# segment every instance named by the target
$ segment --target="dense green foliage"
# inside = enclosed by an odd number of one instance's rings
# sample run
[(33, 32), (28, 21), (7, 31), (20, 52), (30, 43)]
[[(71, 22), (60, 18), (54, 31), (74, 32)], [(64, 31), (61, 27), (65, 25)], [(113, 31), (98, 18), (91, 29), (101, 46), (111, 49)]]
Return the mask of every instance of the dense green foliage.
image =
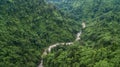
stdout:
[(49, 0), (47, 1), (51, 1), (49, 2), (55, 5), (61, 10), (63, 11), (61, 12), (65, 12), (68, 16), (69, 13), (69, 17), (73, 18), (77, 20), (83, 20), (81, 21), (87, 20), (96, 19), (94, 18), (99, 17), (105, 15), (106, 13), (113, 12), (119, 12), (120, 10), (120, 5), (119, 7), (120, 1), (118, 0)]
[(58, 42), (69, 41), (73, 40), (75, 38), (74, 35), (78, 30), (78, 27), (75, 25), (78, 24), (74, 21), (61, 15), (61, 14), (54, 6), (47, 4), (42, 0), (0, 0), (0, 67), (36, 67), (39, 63), (41, 58), (41, 54), (43, 51), (43, 49), (51, 44)]
[[(118, 0), (74, 0), (74, 2), (83, 3), (85, 4), (81, 5), (77, 5), (76, 7), (71, 7), (74, 9), (69, 12), (71, 14), (73, 14), (72, 17), (75, 16), (74, 18), (78, 20), (81, 20), (87, 22), (87, 26), (86, 28), (82, 30), (82, 34), (81, 39), (79, 42), (75, 42), (74, 45), (72, 45), (68, 47), (61, 46), (52, 50), (52, 52), (48, 55), (44, 57), (44, 63), (45, 67), (119, 67), (120, 65), (120, 34), (119, 36), (120, 32), (120, 1)], [(61, 2), (58, 4), (63, 4), (66, 2)], [(56, 3), (55, 4), (56, 6), (60, 6)], [(51, 2), (54, 3), (54, 2), (55, 1)], [(67, 5), (68, 6), (72, 4)], [(65, 11), (67, 10), (62, 10)], [(72, 0), (71, 2), (73, 2)], [(64, 8), (63, 6), (62, 8)], [(78, 18), (75, 18), (76, 17)]]
[(52, 48), (52, 52), (45, 56), (43, 56), (44, 67), (119, 67), (120, 65), (120, 33), (120, 1), (118, 0), (44, 0), (0, 0), (0, 67), (37, 67), (40, 62), (42, 53), (43, 53), (43, 50), (52, 44), (60, 42), (69, 42), (74, 41), (75, 37), (75, 34), (79, 31), (81, 26), (79, 22), (85, 22), (87, 26), (86, 28), (82, 30), (81, 40), (76, 42), (74, 42), (74, 44), (70, 46), (59, 46), (53, 49)]

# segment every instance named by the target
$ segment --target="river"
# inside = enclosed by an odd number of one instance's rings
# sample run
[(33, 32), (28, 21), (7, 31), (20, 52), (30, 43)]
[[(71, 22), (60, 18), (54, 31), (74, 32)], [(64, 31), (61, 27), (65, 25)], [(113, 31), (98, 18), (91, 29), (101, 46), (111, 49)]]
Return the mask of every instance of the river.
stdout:
[[(58, 46), (59, 45), (69, 45), (67, 46), (71, 45), (76, 41), (79, 41), (80, 39), (80, 37), (82, 33), (82, 31), (81, 31), (77, 33), (75, 41), (72, 42), (62, 43), (56, 43), (51, 45), (46, 49), (44, 51), (42, 55), (43, 56), (44, 56), (51, 52), (51, 48), (52, 49)], [(43, 64), (43, 59), (42, 58), (40, 65), (39, 63), (38, 67), (44, 67)], [(86, 25), (83, 21), (82, 26), (83, 30), (86, 26)]]

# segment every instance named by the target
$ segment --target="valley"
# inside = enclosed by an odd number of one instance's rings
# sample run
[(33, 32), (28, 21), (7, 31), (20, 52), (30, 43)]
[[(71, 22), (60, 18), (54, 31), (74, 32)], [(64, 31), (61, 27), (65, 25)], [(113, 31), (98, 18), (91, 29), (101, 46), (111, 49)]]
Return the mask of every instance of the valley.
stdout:
[(0, 0), (0, 67), (119, 67), (120, 65), (120, 33), (120, 1), (118, 0)]

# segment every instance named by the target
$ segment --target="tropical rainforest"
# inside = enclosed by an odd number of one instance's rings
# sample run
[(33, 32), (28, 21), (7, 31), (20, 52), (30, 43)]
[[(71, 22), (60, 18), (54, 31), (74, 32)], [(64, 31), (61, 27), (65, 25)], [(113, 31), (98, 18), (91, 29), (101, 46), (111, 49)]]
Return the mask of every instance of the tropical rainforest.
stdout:
[[(120, 1), (118, 0), (0, 0), (0, 67), (36, 67), (41, 63), (41, 59), (43, 59), (43, 66), (46, 67), (120, 67), (120, 14)], [(51, 45), (55, 43), (64, 42), (72, 42), (75, 40), (77, 32), (79, 32), (81, 29), (82, 33), (80, 37), (81, 38), (79, 41), (75, 41), (72, 45), (68, 46), (60, 45), (55, 48), (49, 53), (45, 56), (41, 57), (45, 49)], [(81, 25), (82, 22), (86, 23), (86, 28), (83, 29)]]

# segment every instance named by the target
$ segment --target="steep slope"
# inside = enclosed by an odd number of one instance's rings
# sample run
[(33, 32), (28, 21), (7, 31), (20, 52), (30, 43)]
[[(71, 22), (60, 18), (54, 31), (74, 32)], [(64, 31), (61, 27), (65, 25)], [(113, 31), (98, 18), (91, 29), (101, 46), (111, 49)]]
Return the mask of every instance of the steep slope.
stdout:
[(115, 12), (119, 11), (120, 7), (119, 8), (120, 1), (118, 0), (55, 0), (57, 1), (53, 0), (48, 0), (48, 2), (51, 1), (49, 2), (55, 5), (55, 6), (62, 10), (62, 12), (63, 12), (68, 15), (69, 13), (69, 17), (76, 19), (76, 20), (85, 21), (86, 19), (89, 20), (93, 19), (104, 14), (108, 13), (112, 11), (114, 12), (115, 10)]
[(41, 58), (40, 57), (43, 50), (46, 47), (53, 43), (65, 41), (69, 41), (74, 39), (74, 33), (78, 32), (77, 31), (76, 29), (79, 28), (76, 26), (76, 22), (68, 18), (64, 18), (54, 6), (50, 5), (45, 5), (47, 4), (43, 1), (45, 0), (0, 0), (0, 67), (36, 67), (39, 63)]

